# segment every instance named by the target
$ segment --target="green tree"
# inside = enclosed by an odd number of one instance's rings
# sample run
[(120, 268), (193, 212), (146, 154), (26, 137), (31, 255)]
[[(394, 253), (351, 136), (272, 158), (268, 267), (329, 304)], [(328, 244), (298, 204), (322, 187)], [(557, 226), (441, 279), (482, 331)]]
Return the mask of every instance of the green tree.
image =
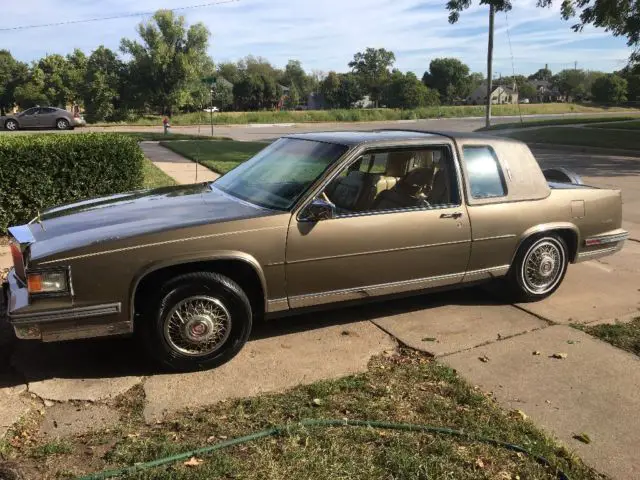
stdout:
[(579, 100), (584, 98), (589, 93), (586, 87), (586, 74), (583, 70), (567, 69), (559, 72), (553, 78), (552, 82), (561, 94)]
[(81, 103), (87, 86), (85, 79), (86, 75), (87, 62), (88, 60), (85, 54), (80, 49), (74, 49), (73, 53), (66, 56), (66, 67), (63, 73), (63, 81), (67, 89), (69, 96), (68, 101), (72, 103)]
[[(629, 46), (640, 45), (640, 25), (637, 0), (628, 1), (594, 0), (562, 0), (561, 7), (561, 17), (566, 20), (578, 17), (579, 22), (571, 27), (575, 31), (580, 31), (585, 26), (591, 24), (597, 27), (605, 28), (616, 36), (625, 36)], [(449, 11), (449, 22), (454, 23), (458, 21), (461, 12), (469, 8), (472, 4), (472, 0), (447, 0), (446, 7)], [(513, 4), (512, 0), (479, 0), (480, 5), (493, 5), (496, 11), (508, 11), (512, 9)], [(538, 0), (537, 6), (545, 8), (552, 6), (553, 0)]]
[(0, 50), (0, 115), (3, 115), (12, 109), (16, 103), (15, 92), (17, 87), (26, 83), (29, 79), (29, 69), (27, 65), (14, 59), (10, 52), (6, 50)]
[(218, 75), (226, 80), (232, 84), (234, 84), (240, 81), (242, 77), (242, 73), (238, 67), (237, 63), (228, 62), (218, 64), (216, 70)]
[(158, 10), (150, 22), (139, 24), (137, 31), (143, 43), (127, 39), (121, 39), (121, 50), (132, 57), (129, 67), (128, 80), (132, 83), (131, 88), (137, 89), (138, 96), (147, 98), (151, 105), (165, 113), (171, 114), (174, 108), (179, 105), (184, 96), (185, 90), (190, 81), (199, 76), (198, 67), (201, 63), (208, 47), (209, 32), (203, 23), (198, 23), (187, 27), (183, 16), (175, 16), (171, 10)]
[(312, 75), (308, 75), (303, 68), (300, 61), (296, 60), (289, 60), (282, 75), (282, 80), (283, 84), (289, 87), (295, 85), (300, 97), (304, 100), (317, 88), (318, 84), (314, 77)]
[(233, 85), (233, 94), (237, 110), (256, 110), (260, 109), (263, 103), (264, 95), (264, 83), (259, 75), (246, 75)]
[(14, 94), (15, 102), (24, 110), (39, 105), (46, 105), (52, 103), (50, 101), (44, 92), (45, 88), (44, 79), (45, 76), (43, 71), (35, 64), (30, 70), (26, 81), (15, 88)]
[(66, 108), (67, 104), (72, 101), (72, 93), (66, 81), (67, 71), (68, 67), (66, 59), (62, 55), (55, 54), (46, 56), (38, 61), (38, 68), (43, 74), (43, 93), (52, 105), (57, 107)]
[(601, 103), (614, 104), (620, 104), (626, 102), (627, 100), (628, 85), (627, 80), (616, 74), (608, 74), (596, 78), (592, 86), (592, 93), (594, 100)]
[(300, 101), (300, 95), (297, 88), (295, 83), (292, 83), (290, 87), (289, 86), (289, 91), (286, 98), (285, 105), (288, 109), (293, 109), (299, 105)]
[(233, 89), (233, 85), (225, 79), (219, 78), (213, 89), (214, 91), (214, 104), (218, 106), (222, 110), (227, 110), (232, 106), (234, 102)]
[(413, 72), (408, 72), (406, 75), (396, 69), (392, 74), (383, 99), (387, 106), (393, 108), (409, 109), (439, 104), (438, 91), (430, 89), (419, 80)]
[(86, 64), (84, 96), (85, 113), (89, 121), (104, 121), (112, 118), (119, 106), (122, 76), (123, 76), (124, 66), (113, 51), (101, 45), (88, 57)]
[(395, 61), (395, 57), (394, 53), (383, 48), (377, 49), (371, 48), (367, 48), (365, 52), (359, 52), (354, 55), (353, 61), (349, 62), (349, 66), (357, 76), (359, 83), (365, 91), (369, 94), (371, 99), (377, 106), (383, 91), (389, 79), (390, 74), (390, 70)]
[(443, 102), (450, 104), (463, 99), (469, 95), (471, 84), (469, 75), (470, 71), (468, 66), (457, 59), (453, 58), (437, 58), (430, 61), (429, 70), (423, 75), (423, 83), (428, 87), (437, 90)]
[(331, 71), (319, 85), (319, 89), (325, 100), (326, 105), (330, 108), (338, 108), (351, 109), (354, 103), (362, 99), (364, 92), (357, 75), (353, 73), (341, 74)]
[(551, 80), (553, 76), (552, 72), (546, 67), (541, 69), (540, 69), (533, 74), (528, 77), (529, 80), (547, 81), (551, 81)]

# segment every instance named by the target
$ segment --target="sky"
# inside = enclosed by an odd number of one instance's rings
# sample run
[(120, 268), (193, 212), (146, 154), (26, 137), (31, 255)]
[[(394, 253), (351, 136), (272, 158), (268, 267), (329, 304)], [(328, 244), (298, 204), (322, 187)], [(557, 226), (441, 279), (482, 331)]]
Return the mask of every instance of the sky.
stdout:
[[(472, 71), (486, 72), (488, 8), (475, 1), (470, 9), (462, 13), (460, 21), (455, 26), (448, 23), (444, 0), (239, 0), (229, 3), (179, 11), (189, 23), (203, 22), (211, 32), (209, 52), (215, 62), (234, 61), (249, 54), (265, 57), (278, 67), (283, 67), (290, 58), (300, 60), (307, 71), (346, 71), (353, 54), (368, 47), (385, 48), (396, 53), (396, 67), (403, 71), (414, 71), (420, 78), (433, 58), (456, 57), (469, 65)], [(495, 31), (494, 76), (532, 73), (548, 64), (552, 71), (576, 67), (588, 70), (614, 71), (624, 67), (631, 51), (623, 38), (616, 38), (602, 29), (588, 27), (578, 34), (570, 28), (573, 22), (560, 20), (559, 1), (550, 9), (535, 8), (536, 0), (515, 0), (512, 12), (496, 14)], [(116, 50), (122, 37), (136, 38), (135, 28), (138, 23), (149, 20), (150, 15), (137, 15), (133, 17), (87, 23), (20, 30), (0, 31), (0, 49), (9, 49), (18, 60), (30, 61), (52, 53), (67, 54), (77, 47), (88, 53), (101, 44)], [(1, 28), (78, 20), (202, 4), (212, 0), (24, 0), (20, 2), (3, 1)]]

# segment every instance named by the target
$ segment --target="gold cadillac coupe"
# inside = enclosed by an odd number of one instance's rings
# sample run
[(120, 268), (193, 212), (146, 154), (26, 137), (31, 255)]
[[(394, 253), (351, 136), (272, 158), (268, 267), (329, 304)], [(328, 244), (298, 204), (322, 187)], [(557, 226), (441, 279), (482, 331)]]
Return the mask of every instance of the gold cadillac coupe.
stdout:
[(142, 338), (152, 356), (168, 367), (179, 370), (214, 367), (232, 358), (248, 339), (253, 321), (319, 306), (465, 285), (500, 278), (517, 301), (536, 301), (553, 293), (563, 281), (568, 264), (612, 254), (622, 248), (628, 233), (621, 229), (621, 192), (582, 185), (580, 178), (561, 168), (543, 172), (525, 143), (475, 134), (385, 130), (368, 132), (340, 132), (291, 135), (277, 140), (249, 160), (212, 183), (120, 194), (50, 209), (29, 224), (10, 228), (14, 266), (4, 287), (9, 321), (19, 338), (54, 341), (134, 333)]

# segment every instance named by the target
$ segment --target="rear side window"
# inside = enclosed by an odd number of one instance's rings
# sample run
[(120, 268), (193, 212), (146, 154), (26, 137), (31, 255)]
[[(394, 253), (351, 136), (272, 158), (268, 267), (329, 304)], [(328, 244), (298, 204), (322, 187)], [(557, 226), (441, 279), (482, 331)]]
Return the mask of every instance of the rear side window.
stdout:
[(472, 197), (478, 199), (486, 198), (501, 197), (506, 195), (506, 189), (503, 175), (494, 152), (489, 146), (467, 146), (463, 148), (463, 155), (468, 175), (468, 179)]

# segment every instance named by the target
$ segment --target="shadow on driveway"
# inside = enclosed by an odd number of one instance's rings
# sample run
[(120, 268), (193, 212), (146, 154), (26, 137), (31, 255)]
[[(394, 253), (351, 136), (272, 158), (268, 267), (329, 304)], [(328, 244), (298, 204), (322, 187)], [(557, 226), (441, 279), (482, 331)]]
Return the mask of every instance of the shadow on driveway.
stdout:
[[(135, 376), (150, 376), (165, 373), (148, 359), (140, 343), (134, 338), (113, 338), (54, 343), (45, 343), (17, 340), (4, 347), (0, 353), (0, 388), (10, 387), (30, 382), (56, 378), (65, 379), (105, 379)], [(488, 292), (480, 288), (468, 288), (461, 290), (421, 295), (407, 298), (373, 302), (355, 306), (289, 316), (255, 324), (250, 341), (339, 325), (344, 325), (393, 315), (406, 314), (420, 310), (426, 310), (443, 305), (507, 305), (494, 299)]]

